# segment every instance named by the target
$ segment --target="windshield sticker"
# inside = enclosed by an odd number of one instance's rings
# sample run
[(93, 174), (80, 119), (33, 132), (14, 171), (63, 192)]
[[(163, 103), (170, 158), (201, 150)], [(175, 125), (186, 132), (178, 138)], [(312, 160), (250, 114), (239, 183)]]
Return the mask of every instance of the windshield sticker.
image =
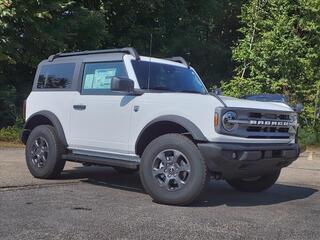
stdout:
[(92, 88), (97, 89), (110, 89), (111, 82), (111, 78), (115, 76), (116, 72), (116, 68), (111, 68), (113, 69), (97, 69), (95, 70), (94, 79), (92, 86)]
[(84, 85), (84, 89), (91, 89), (93, 88), (93, 84), (94, 74), (87, 74), (85, 77)]

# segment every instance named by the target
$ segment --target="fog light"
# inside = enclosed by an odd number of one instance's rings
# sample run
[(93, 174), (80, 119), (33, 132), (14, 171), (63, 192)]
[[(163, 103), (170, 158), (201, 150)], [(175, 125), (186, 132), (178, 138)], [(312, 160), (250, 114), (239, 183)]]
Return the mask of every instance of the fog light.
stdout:
[(232, 158), (235, 159), (237, 158), (237, 156), (236, 152), (233, 152), (232, 154)]

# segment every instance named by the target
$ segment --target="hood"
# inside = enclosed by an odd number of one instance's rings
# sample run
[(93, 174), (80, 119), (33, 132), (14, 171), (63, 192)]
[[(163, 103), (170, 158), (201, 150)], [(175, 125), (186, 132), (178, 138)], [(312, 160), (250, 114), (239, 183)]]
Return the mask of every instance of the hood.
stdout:
[(270, 110), (285, 111), (289, 111), (293, 112), (292, 108), (286, 104), (285, 103), (275, 102), (263, 102), (251, 100), (241, 99), (225, 96), (219, 96), (219, 98), (228, 106), (226, 107), (244, 108), (261, 109)]

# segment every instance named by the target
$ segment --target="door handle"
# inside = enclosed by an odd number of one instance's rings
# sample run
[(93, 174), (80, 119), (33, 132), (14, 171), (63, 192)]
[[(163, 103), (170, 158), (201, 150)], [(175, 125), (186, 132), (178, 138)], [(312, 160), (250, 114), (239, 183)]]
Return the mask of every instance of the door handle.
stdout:
[(86, 109), (86, 105), (78, 104), (80, 105), (73, 105), (73, 108), (76, 110), (81, 110), (79, 111), (84, 110)]

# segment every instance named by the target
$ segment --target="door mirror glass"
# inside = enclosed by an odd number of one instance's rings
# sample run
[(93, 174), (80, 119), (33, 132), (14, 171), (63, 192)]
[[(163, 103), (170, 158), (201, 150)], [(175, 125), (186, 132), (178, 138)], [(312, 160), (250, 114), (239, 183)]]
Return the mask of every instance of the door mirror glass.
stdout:
[(297, 113), (301, 113), (302, 112), (304, 108), (303, 104), (299, 103), (295, 105), (297, 106), (294, 107), (294, 109)]
[(114, 91), (129, 92), (133, 92), (134, 90), (134, 81), (128, 78), (118, 77), (113, 77), (111, 80), (111, 90)]

